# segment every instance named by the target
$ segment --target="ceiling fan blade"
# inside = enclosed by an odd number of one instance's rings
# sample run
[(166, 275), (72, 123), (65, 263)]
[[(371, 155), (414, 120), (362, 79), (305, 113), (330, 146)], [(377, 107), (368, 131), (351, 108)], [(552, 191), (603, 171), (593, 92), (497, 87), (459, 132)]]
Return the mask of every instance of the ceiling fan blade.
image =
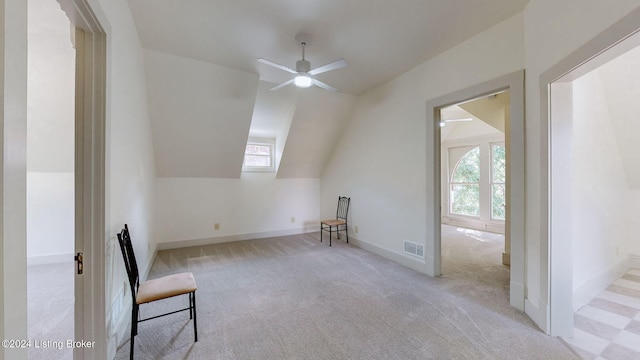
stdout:
[(474, 119), (472, 118), (460, 118), (456, 119), (452, 119), (444, 120), (444, 122), (466, 122), (471, 121)]
[(342, 68), (348, 66), (348, 63), (343, 59), (341, 59), (336, 61), (314, 69), (309, 71), (308, 74), (311, 75), (315, 75), (334, 70)]
[(315, 79), (313, 79), (313, 84), (328, 91), (332, 92), (336, 92), (339, 90), (327, 84), (322, 82)]
[(292, 79), (290, 80), (275, 86), (269, 90), (273, 91), (277, 90), (294, 82), (294, 79)]
[(294, 70), (286, 66), (278, 64), (263, 58), (258, 58), (257, 61), (264, 64), (274, 67), (279, 69), (293, 74), (297, 74), (298, 73)]

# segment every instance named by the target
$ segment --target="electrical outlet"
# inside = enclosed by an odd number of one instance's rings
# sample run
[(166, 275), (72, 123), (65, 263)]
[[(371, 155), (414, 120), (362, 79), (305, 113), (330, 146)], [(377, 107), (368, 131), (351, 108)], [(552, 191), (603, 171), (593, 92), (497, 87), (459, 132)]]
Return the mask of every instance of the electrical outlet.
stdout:
[(295, 223), (295, 217), (291, 217), (291, 223)]
[(355, 226), (355, 230), (354, 228), (356, 234), (357, 232), (358, 234), (359, 229), (358, 226)]
[(220, 229), (220, 225), (219, 223), (215, 223), (214, 226), (214, 230), (218, 230)]

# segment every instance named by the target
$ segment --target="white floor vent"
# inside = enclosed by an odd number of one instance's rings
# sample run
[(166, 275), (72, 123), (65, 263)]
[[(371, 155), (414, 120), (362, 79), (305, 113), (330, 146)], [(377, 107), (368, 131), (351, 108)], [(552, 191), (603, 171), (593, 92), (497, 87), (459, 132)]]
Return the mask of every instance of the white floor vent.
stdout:
[(403, 241), (404, 249), (404, 253), (421, 258), (424, 258), (424, 246), (422, 245), (405, 240)]

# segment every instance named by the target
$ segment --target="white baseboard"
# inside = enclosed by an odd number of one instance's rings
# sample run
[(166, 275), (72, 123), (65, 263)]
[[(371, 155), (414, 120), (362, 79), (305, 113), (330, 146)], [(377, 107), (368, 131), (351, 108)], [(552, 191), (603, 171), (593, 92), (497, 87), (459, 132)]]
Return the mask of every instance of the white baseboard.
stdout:
[(547, 334), (551, 333), (550, 332), (549, 325), (549, 309), (548, 305), (538, 301), (538, 305), (536, 305), (528, 299), (525, 299), (525, 313), (537, 324), (539, 328)]
[(389, 250), (351, 236), (349, 238), (349, 243), (360, 248), (381, 256), (414, 270), (426, 274), (426, 261), (413, 257), (410, 257), (406, 255)]
[(627, 272), (631, 268), (632, 256), (622, 261), (594, 277), (573, 291), (573, 308), (574, 312), (586, 305), (602, 291)]
[(131, 301), (125, 301), (125, 306), (123, 307), (112, 333), (107, 335), (107, 359), (114, 359), (116, 354), (118, 345), (121, 343), (124, 338), (129, 336), (130, 332), (128, 332), (130, 324), (132, 307)]
[(35, 256), (31, 256), (27, 257), (27, 265), (42, 265), (62, 263), (69, 262), (73, 262), (74, 257), (74, 253), (61, 253), (63, 254), (58, 254)]
[(503, 234), (505, 233), (505, 227), (504, 223), (490, 222), (480, 220), (476, 219), (452, 216), (443, 216), (440, 223), (452, 226), (457, 226), (475, 230)]
[(157, 246), (157, 251), (182, 248), (186, 247), (210, 245), (238, 241), (250, 240), (264, 238), (283, 236), (294, 235), (317, 231), (318, 229), (311, 231), (307, 228), (297, 228), (295, 229), (291, 229), (271, 231), (252, 233), (247, 234), (229, 235), (207, 238), (183, 240), (158, 243)]

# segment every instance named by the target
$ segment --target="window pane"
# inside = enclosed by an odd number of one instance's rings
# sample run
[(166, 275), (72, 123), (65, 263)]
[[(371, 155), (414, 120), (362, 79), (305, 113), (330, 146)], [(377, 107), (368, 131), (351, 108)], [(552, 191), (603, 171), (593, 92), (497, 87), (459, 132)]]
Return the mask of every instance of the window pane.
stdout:
[(246, 166), (250, 166), (267, 167), (271, 166), (271, 157), (269, 156), (255, 155), (251, 155), (247, 154), (246, 156), (245, 154), (244, 165)]
[(451, 184), (451, 213), (460, 215), (479, 216), (479, 184)]
[(492, 144), (492, 183), (506, 183), (506, 167), (505, 146), (500, 144)]
[(506, 202), (505, 191), (505, 184), (492, 184), (492, 219), (501, 220), (505, 220), (505, 206)]
[(454, 183), (475, 183), (479, 182), (480, 174), (480, 156), (479, 147), (476, 147), (467, 152), (458, 162), (454, 170), (452, 178)]
[(250, 155), (258, 155), (269, 156), (270, 154), (270, 146), (266, 145), (256, 145), (251, 144), (247, 145), (245, 154)]

